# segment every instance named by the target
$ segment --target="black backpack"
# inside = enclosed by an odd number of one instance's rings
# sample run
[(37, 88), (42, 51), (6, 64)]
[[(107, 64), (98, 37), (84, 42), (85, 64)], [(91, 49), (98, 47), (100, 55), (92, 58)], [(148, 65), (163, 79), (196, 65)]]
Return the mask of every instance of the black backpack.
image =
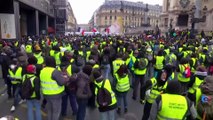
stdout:
[(104, 107), (108, 106), (112, 103), (112, 99), (111, 94), (105, 87), (104, 89), (104, 85), (106, 80), (104, 80), (101, 87), (100, 87), (96, 85), (98, 89), (97, 98), (97, 102), (100, 107)]
[(32, 82), (34, 78), (35, 80), (35, 76), (28, 77), (26, 74), (25, 78), (26, 77), (24, 82), (22, 83), (21, 90), (21, 95), (22, 99), (29, 99), (32, 95), (34, 91), (34, 87), (32, 85), (31, 80)]
[(140, 70), (144, 70), (146, 68), (147, 64), (146, 60), (144, 59), (146, 58), (139, 58), (141, 59), (137, 59), (138, 64), (137, 68)]

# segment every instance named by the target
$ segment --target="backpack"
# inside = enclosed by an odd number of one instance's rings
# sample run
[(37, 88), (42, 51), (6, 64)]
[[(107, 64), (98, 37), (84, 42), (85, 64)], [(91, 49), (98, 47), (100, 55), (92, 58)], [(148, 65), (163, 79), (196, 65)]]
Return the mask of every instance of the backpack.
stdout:
[(189, 66), (182, 65), (184, 66), (184, 70), (183, 73), (182, 73), (185, 78), (190, 78), (191, 76), (191, 71)]
[(213, 73), (213, 65), (209, 67), (209, 72), (211, 76)]
[(145, 58), (139, 58), (141, 59), (137, 59), (138, 63), (137, 69), (138, 68), (140, 70), (144, 70), (146, 68), (147, 64)]
[(100, 107), (104, 107), (109, 106), (112, 102), (111, 93), (105, 88), (104, 87), (105, 81), (107, 80), (104, 80), (101, 87), (100, 87), (96, 85), (98, 89), (97, 96), (97, 102)]
[(34, 91), (34, 87), (32, 86), (32, 82), (34, 78), (35, 80), (35, 76), (28, 77), (26, 74), (25, 79), (26, 80), (22, 83), (21, 90), (21, 95), (22, 99), (29, 99), (32, 95)]

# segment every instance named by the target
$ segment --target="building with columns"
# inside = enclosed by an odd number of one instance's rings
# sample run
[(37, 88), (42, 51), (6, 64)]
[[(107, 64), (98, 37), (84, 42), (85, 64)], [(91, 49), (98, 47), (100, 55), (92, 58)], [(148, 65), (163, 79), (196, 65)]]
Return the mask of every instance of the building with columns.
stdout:
[(185, 29), (196, 30), (200, 31), (203, 30), (207, 32), (212, 31), (213, 29), (213, 0), (163, 0), (163, 7), (161, 17), (161, 21), (160, 26), (161, 30), (165, 32), (169, 30), (170, 29), (184, 30)]
[(155, 27), (158, 23), (162, 7), (158, 5), (151, 5), (145, 4), (142, 2), (133, 2), (122, 0), (106, 0), (94, 13), (89, 23), (91, 26), (91, 28), (95, 28), (94, 27), (100, 32), (104, 32), (106, 28), (110, 27), (112, 25), (117, 22), (119, 25), (121, 29), (121, 33), (127, 33), (132, 30), (140, 29), (142, 31), (143, 28), (148, 27)]

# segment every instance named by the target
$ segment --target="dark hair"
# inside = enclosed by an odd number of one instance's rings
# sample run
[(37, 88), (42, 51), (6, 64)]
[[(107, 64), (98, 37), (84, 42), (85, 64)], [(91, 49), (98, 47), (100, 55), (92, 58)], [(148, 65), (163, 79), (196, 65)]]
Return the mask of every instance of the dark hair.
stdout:
[(28, 64), (33, 64), (33, 65), (37, 64), (37, 60), (35, 56), (30, 56), (28, 59)]
[(128, 69), (126, 65), (124, 64), (122, 65), (121, 65), (117, 72), (117, 73), (119, 76), (120, 77), (124, 76), (123, 75), (128, 73)]
[(166, 93), (173, 94), (181, 94), (181, 83), (180, 85), (179, 81), (175, 80), (170, 80), (172, 81), (169, 81), (166, 89)]
[(85, 65), (83, 68), (83, 72), (89, 76), (90, 76), (92, 72), (92, 68), (93, 69), (91, 65)]
[(55, 69), (56, 65), (56, 62), (54, 58), (55, 57), (48, 56), (46, 57), (45, 58), (45, 62), (46, 66), (50, 67), (54, 67)]

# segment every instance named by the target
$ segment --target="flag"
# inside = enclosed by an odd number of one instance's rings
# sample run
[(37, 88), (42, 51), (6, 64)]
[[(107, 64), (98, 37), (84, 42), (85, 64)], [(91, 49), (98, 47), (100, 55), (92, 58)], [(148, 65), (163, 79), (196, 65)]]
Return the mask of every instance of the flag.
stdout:
[(92, 32), (97, 32), (96, 28), (94, 28), (93, 27)]
[(84, 36), (85, 29), (84, 31), (84, 29), (80, 29), (80, 33)]

